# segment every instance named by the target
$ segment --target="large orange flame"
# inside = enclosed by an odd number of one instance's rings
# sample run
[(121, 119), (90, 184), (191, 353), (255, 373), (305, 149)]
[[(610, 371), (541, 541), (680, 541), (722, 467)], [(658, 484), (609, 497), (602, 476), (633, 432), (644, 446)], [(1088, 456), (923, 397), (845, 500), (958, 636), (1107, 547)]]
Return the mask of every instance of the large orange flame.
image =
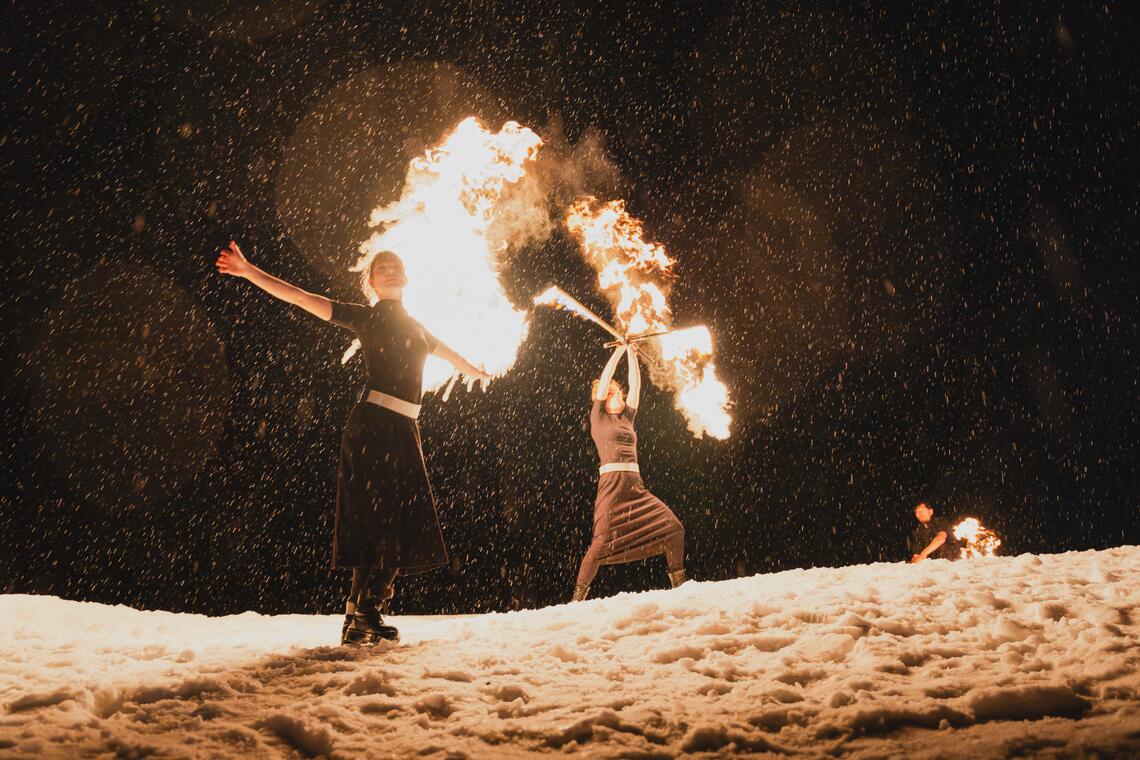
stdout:
[(962, 558), (970, 558), (988, 556), (994, 556), (997, 549), (1002, 543), (999, 537), (992, 531), (984, 527), (977, 518), (970, 517), (965, 519), (953, 528), (954, 537), (966, 544), (960, 549)]
[[(512, 366), (527, 329), (526, 313), (513, 307), (498, 279), (497, 253), (487, 236), (499, 202), (509, 187), (524, 176), (527, 163), (535, 157), (543, 141), (532, 130), (509, 121), (497, 133), (486, 130), (473, 116), (462, 121), (441, 143), (410, 162), (401, 198), (373, 211), (370, 222), (377, 230), (360, 248), (361, 255), (352, 270), (366, 273), (373, 257), (380, 251), (392, 250), (403, 258), (409, 279), (403, 298), (408, 311), (450, 347), (494, 375), (501, 375)], [(455, 373), (451, 365), (430, 356), (424, 372), (424, 390), (438, 388)]]
[[(623, 201), (600, 202), (591, 196), (574, 201), (566, 216), (566, 227), (579, 241), (585, 257), (598, 273), (598, 284), (613, 305), (618, 329), (628, 336), (671, 331), (673, 317), (668, 301), (668, 293), (674, 277), (673, 264), (662, 245), (645, 240), (642, 223), (627, 212)], [(705, 434), (721, 439), (728, 438), (731, 419), (727, 411), (729, 400), (727, 389), (717, 378), (713, 354), (712, 337), (707, 328), (699, 326), (671, 332), (651, 339), (662, 359), (661, 367), (650, 366), (650, 376), (657, 385), (675, 393), (675, 405), (685, 417), (692, 432), (699, 438)]]

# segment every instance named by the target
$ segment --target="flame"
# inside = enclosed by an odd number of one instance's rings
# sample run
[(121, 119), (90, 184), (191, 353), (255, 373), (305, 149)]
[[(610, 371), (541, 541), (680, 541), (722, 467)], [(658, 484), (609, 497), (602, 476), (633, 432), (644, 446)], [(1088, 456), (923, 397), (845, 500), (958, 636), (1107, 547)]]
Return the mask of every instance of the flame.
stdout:
[(953, 533), (955, 538), (966, 543), (961, 550), (961, 558), (970, 558), (995, 555), (997, 549), (1002, 543), (999, 537), (992, 531), (984, 527), (978, 519), (971, 517), (965, 519), (953, 528)]
[(534, 305), (541, 305), (568, 310), (589, 321), (593, 321), (618, 338), (623, 337), (615, 329), (560, 288), (556, 286), (551, 287), (534, 297)]
[[(486, 237), (498, 203), (510, 187), (525, 175), (527, 162), (535, 158), (542, 142), (537, 134), (515, 122), (508, 122), (496, 133), (487, 130), (472, 116), (459, 123), (441, 143), (410, 162), (401, 198), (372, 212), (369, 225), (378, 229), (360, 248), (361, 255), (351, 270), (366, 273), (373, 257), (382, 250), (394, 251), (403, 260), (408, 278), (403, 300), (408, 311), (441, 340), (473, 363), (482, 364), (491, 375), (503, 375), (513, 364), (527, 329), (526, 313), (513, 307), (498, 279), (496, 259), (499, 252)], [(457, 371), (441, 358), (429, 357), (424, 369), (424, 391), (440, 388)]]
[[(567, 214), (566, 226), (577, 237), (587, 261), (598, 271), (598, 284), (613, 305), (619, 330), (628, 336), (669, 331), (672, 326), (672, 314), (667, 295), (674, 276), (673, 263), (662, 245), (645, 240), (642, 223), (627, 212), (623, 200), (601, 203), (591, 196), (574, 201)], [(700, 326), (671, 332), (654, 338), (663, 360), (662, 368), (651, 367), (651, 377), (657, 385), (675, 392), (675, 405), (685, 417), (692, 432), (698, 437), (707, 434), (720, 440), (728, 437), (731, 418), (727, 412), (729, 401), (727, 388), (717, 379), (711, 335), (706, 327)]]
[(534, 297), (534, 304), (566, 309), (586, 319), (592, 319), (591, 313), (587, 310), (581, 307), (579, 303), (571, 298), (562, 290), (556, 286), (552, 286)]

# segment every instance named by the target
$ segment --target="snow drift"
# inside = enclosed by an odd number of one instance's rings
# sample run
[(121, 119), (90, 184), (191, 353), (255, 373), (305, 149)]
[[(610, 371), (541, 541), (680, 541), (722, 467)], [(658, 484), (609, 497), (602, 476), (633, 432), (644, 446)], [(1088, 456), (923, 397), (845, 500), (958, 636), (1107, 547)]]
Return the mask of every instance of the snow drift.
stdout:
[(245, 614), (212, 618), (17, 595), (0, 596), (0, 756), (116, 754), (122, 756), (516, 757), (581, 749), (597, 757), (664, 758), (684, 753), (882, 756), (1140, 755), (1140, 546), (1055, 555), (804, 570), (634, 594), (532, 611), (449, 618), (395, 617), (403, 642), (364, 650), (335, 647), (341, 617)]

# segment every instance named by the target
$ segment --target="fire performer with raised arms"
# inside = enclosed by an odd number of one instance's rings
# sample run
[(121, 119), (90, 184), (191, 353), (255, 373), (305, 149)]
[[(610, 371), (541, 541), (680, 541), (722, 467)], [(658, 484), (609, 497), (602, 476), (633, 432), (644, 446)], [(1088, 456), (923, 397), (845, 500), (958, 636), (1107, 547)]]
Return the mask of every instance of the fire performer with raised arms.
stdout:
[(393, 595), (396, 575), (422, 572), (447, 564), (447, 555), (423, 455), (418, 424), (424, 363), (429, 354), (441, 357), (472, 378), (490, 380), (490, 376), (434, 337), (404, 310), (402, 298), (407, 279), (401, 258), (389, 251), (380, 251), (362, 270), (361, 284), (365, 295), (377, 297), (374, 305), (344, 303), (304, 291), (259, 269), (246, 259), (234, 241), (220, 252), (216, 265), (221, 273), (244, 278), (269, 294), (354, 333), (361, 342), (368, 385), (351, 411), (342, 434), (338, 471), (332, 567), (353, 571), (341, 638), (342, 645), (368, 644), (399, 638), (397, 629), (384, 623), (380, 609)]
[[(634, 420), (639, 402), (641, 381), (636, 345), (622, 339), (593, 386), (590, 421), (592, 438), (597, 448), (601, 464), (594, 510), (592, 541), (581, 563), (572, 601), (584, 600), (600, 565), (636, 561), (662, 553), (666, 555), (668, 575), (672, 588), (686, 581), (683, 565), (684, 551), (684, 528), (672, 511), (646, 488), (641, 477), (637, 458)], [(628, 357), (629, 396), (623, 399), (622, 388), (612, 379), (623, 354)]]

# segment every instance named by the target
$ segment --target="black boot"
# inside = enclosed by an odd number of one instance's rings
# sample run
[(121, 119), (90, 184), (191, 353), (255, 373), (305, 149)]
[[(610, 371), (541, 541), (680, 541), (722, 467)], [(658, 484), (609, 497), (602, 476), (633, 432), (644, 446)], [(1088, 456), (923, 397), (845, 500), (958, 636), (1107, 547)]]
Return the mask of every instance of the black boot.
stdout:
[(357, 614), (356, 605), (350, 601), (346, 603), (345, 619), (342, 625), (341, 646), (350, 646), (369, 645), (373, 642), (371, 634), (363, 617)]
[(342, 626), (341, 641), (341, 646), (350, 646), (369, 645), (373, 643), (371, 632), (368, 629), (365, 621), (362, 620), (358, 625), (357, 620), (357, 615), (349, 613), (345, 615), (345, 619)]
[(382, 617), (376, 606), (370, 606), (358, 609), (353, 603), (349, 602), (346, 606), (345, 619), (342, 626), (341, 644), (345, 646), (369, 646), (381, 641), (393, 641), (398, 640), (398, 631), (395, 627), (384, 624)]
[(374, 602), (367, 605), (359, 611), (359, 615), (363, 616), (365, 624), (375, 639), (379, 640), (396, 641), (399, 637), (398, 629), (390, 625), (384, 623), (379, 604)]

